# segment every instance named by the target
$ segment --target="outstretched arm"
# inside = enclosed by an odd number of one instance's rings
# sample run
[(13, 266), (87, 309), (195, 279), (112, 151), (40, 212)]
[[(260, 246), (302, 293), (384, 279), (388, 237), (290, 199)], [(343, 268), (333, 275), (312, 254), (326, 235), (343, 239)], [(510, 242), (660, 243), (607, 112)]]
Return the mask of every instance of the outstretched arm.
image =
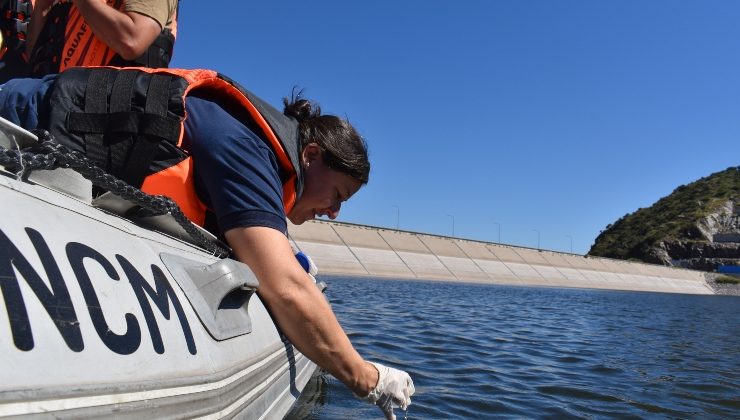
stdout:
[(342, 382), (358, 395), (368, 395), (378, 382), (378, 370), (359, 355), (338, 322), (331, 308), (313, 281), (305, 272), (296, 260), (287, 238), (280, 232), (274, 229), (265, 227), (235, 228), (226, 232), (226, 239), (234, 251), (238, 259), (250, 266), (260, 282), (258, 294), (270, 309), (282, 331), (299, 351)]
[(87, 23), (92, 29), (94, 34), (126, 60), (132, 60), (142, 55), (161, 32), (162, 28), (156, 20), (148, 16), (134, 12), (125, 12), (119, 11), (107, 5), (105, 0), (74, 0), (75, 5)]

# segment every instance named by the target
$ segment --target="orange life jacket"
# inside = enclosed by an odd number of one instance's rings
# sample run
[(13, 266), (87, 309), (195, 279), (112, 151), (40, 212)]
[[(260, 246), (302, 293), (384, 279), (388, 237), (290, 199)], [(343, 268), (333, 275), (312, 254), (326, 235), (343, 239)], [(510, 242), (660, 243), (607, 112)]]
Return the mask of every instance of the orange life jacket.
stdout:
[[(48, 74), (57, 73), (74, 66), (142, 66), (156, 68), (167, 67), (171, 59), (176, 35), (177, 15), (173, 16), (171, 28), (164, 28), (144, 54), (133, 60), (125, 60), (112, 49), (94, 35), (91, 29), (71, 0), (60, 0), (52, 6), (46, 16), (44, 25), (28, 58), (25, 53), (25, 42), (35, 0), (12, 0), (5, 3), (0, 20), (0, 26), (3, 32), (3, 47), (0, 51), (0, 58), (4, 59), (7, 54), (11, 60), (24, 61), (25, 68), (8, 77), (38, 77)], [(106, 0), (109, 7), (123, 11), (124, 0)]]
[[(50, 95), (49, 131), (62, 143), (85, 154), (100, 167), (148, 193), (169, 196), (178, 204), (189, 219), (203, 227), (208, 208), (197, 196), (193, 180), (193, 163), (188, 151), (182, 148), (185, 114), (185, 102), (190, 93), (197, 91), (199, 96), (210, 98), (241, 120), (254, 122), (275, 153), (282, 171), (283, 203), (287, 214), (303, 190), (303, 181), (299, 163), (298, 123), (293, 118), (286, 116), (230, 79), (212, 70), (198, 70), (102, 67), (90, 68), (77, 67), (60, 73)], [(205, 139), (190, 138), (191, 143)]]

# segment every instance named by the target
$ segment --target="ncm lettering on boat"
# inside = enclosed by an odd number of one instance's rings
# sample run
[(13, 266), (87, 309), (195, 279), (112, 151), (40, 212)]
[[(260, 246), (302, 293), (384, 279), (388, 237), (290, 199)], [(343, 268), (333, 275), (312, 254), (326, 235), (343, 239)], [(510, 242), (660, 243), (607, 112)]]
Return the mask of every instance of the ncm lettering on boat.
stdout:
[[(193, 335), (181, 304), (161, 268), (153, 263), (150, 267), (152, 277), (150, 282), (124, 255), (114, 254), (121, 273), (111, 261), (94, 248), (78, 242), (67, 242), (63, 251), (52, 252), (42, 234), (27, 226), (25, 231), (33, 247), (43, 266), (48, 282), (44, 281), (40, 275), (10, 237), (0, 230), (0, 283), (14, 344), (19, 350), (28, 351), (34, 349), (34, 336), (24, 296), (21, 290), (21, 280), (25, 282), (51, 318), (68, 348), (78, 353), (85, 349), (85, 340), (90, 339), (91, 332), (82, 333), (77, 310), (69, 293), (69, 279), (64, 278), (57, 259), (61, 256), (67, 260), (84, 299), (84, 303), (97, 336), (111, 351), (125, 356), (138, 350), (142, 341), (142, 329), (140, 320), (132, 313), (122, 314), (126, 325), (126, 332), (119, 335), (110, 329), (93, 282), (85, 263), (100, 265), (110, 281), (121, 281), (123, 273), (141, 309), (155, 352), (161, 355), (166, 351), (151, 302), (166, 320), (170, 320), (172, 306), (178, 318), (188, 350), (193, 355), (197, 353)], [(115, 299), (106, 299), (102, 302), (111, 306)]]

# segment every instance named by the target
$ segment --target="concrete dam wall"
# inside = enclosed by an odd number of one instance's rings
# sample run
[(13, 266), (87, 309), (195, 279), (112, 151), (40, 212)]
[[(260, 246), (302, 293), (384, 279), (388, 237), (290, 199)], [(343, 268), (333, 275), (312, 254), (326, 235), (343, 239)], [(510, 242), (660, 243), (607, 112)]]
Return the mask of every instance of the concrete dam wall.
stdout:
[(491, 284), (567, 287), (695, 294), (714, 294), (707, 284), (703, 272), (690, 270), (564, 253), (403, 231), (328, 221), (310, 221), (298, 226), (289, 223), (289, 236), (293, 245), (312, 257), (319, 269), (319, 274), (382, 277), (406, 279), (457, 281)]

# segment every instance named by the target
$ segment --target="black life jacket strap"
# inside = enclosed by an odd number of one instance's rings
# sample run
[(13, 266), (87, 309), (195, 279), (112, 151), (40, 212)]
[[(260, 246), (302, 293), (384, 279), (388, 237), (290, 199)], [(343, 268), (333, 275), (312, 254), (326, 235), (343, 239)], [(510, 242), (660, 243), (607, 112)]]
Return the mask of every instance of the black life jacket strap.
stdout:
[(142, 134), (166, 139), (170, 139), (173, 133), (177, 134), (179, 127), (179, 122), (157, 115), (144, 114), (138, 111), (129, 111), (125, 112), (105, 113), (70, 113), (68, 123), (70, 131), (81, 133), (105, 133), (105, 145), (116, 145), (119, 141), (115, 139), (114, 135), (129, 135)]
[[(85, 105), (84, 112), (90, 114), (103, 114), (107, 112), (107, 104), (108, 80), (112, 70), (108, 69), (98, 72), (90, 72), (87, 83), (85, 93)], [(86, 153), (87, 157), (92, 160), (95, 164), (102, 168), (109, 168), (109, 163), (108, 154), (103, 143), (103, 134), (105, 131), (77, 130), (84, 133)], [(70, 129), (76, 130), (70, 121)]]
[(137, 138), (129, 158), (124, 172), (130, 177), (130, 183), (137, 186), (141, 185), (147, 175), (157, 149), (157, 144), (161, 139), (166, 138), (172, 133), (171, 123), (176, 123), (179, 131), (179, 121), (167, 119), (167, 109), (169, 98), (169, 88), (171, 76), (159, 74), (153, 74), (148, 88), (144, 114), (147, 118), (141, 120), (146, 123), (141, 128), (140, 134)]
[(123, 173), (124, 164), (126, 161), (127, 155), (134, 141), (134, 133), (135, 126), (128, 124), (134, 120), (126, 116), (132, 109), (132, 103), (133, 90), (136, 77), (136, 73), (131, 71), (120, 71), (117, 75), (112, 88), (109, 110), (111, 115), (110, 120), (121, 120), (118, 123), (114, 122), (106, 126), (106, 132), (113, 128), (125, 127), (129, 130), (118, 132), (111, 132), (108, 136), (108, 143), (110, 146), (111, 168), (111, 172), (120, 177)]

